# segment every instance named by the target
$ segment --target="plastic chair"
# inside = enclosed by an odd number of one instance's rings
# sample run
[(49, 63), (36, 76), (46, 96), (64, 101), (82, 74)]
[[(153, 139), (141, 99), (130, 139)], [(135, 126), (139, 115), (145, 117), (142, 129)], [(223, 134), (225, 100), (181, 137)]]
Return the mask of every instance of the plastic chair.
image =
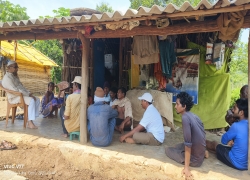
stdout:
[(6, 92), (12, 94), (19, 96), (20, 96), (20, 103), (14, 104), (10, 104), (7, 98), (7, 104), (6, 121), (6, 126), (7, 128), (9, 117), (10, 109), (12, 109), (12, 123), (13, 125), (16, 115), (16, 111), (17, 107), (23, 107), (24, 113), (24, 122), (23, 127), (26, 128), (26, 126), (28, 118), (28, 105), (25, 104), (23, 96), (21, 92), (9, 90), (3, 87), (2, 85), (2, 81), (0, 81), (0, 88)]
[(80, 132), (78, 131), (74, 132), (71, 132), (70, 135), (70, 140), (73, 140), (74, 136), (76, 138), (77, 135), (78, 137), (79, 142), (80, 140)]

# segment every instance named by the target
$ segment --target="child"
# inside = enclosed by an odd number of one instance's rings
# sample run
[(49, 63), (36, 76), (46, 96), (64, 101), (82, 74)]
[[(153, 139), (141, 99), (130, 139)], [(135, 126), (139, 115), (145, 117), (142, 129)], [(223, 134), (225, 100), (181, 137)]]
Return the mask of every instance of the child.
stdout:
[[(53, 90), (54, 92), (55, 84), (52, 82), (51, 81), (48, 85), (48, 89), (46, 93), (42, 99), (41, 103), (42, 105), (41, 113), (43, 114), (43, 118), (49, 117), (47, 116), (53, 117), (53, 112), (60, 107), (63, 102), (63, 98), (57, 97), (59, 98), (55, 98), (54, 95)], [(60, 96), (60, 93), (59, 94)]]

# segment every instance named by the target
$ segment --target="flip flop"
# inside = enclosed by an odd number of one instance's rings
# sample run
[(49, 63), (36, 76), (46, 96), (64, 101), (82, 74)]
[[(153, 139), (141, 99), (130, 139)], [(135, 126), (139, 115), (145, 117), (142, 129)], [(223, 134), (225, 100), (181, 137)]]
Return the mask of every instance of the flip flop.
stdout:
[(15, 149), (18, 147), (16, 145), (8, 141), (4, 140), (2, 141), (0, 146), (1, 150), (10, 150)]

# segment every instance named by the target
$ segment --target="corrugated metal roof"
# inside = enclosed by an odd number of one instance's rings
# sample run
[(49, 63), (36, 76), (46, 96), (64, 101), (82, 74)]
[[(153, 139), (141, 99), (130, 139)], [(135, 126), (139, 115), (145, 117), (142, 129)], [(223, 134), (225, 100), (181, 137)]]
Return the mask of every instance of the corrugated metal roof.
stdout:
[[(90, 23), (92, 22), (117, 21), (125, 19), (130, 19), (144, 16), (159, 15), (164, 13), (171, 14), (181, 12), (194, 11), (200, 9), (207, 9), (220, 8), (228, 6), (232, 4), (237, 5), (241, 5), (246, 4), (250, 2), (250, 0), (216, 0), (212, 4), (207, 0), (201, 0), (199, 4), (195, 8), (187, 1), (185, 2), (179, 7), (173, 4), (169, 4), (165, 7), (157, 6), (159, 5), (154, 5), (150, 8), (144, 7), (139, 7), (138, 10), (132, 9), (128, 9), (124, 14), (120, 11), (116, 11), (113, 13), (108, 13), (88, 15), (66, 17), (54, 18), (34, 19), (17, 21), (2, 23), (0, 23), (0, 29), (21, 27), (28, 26), (54, 25), (61, 24)], [(218, 2), (221, 4), (215, 7)]]

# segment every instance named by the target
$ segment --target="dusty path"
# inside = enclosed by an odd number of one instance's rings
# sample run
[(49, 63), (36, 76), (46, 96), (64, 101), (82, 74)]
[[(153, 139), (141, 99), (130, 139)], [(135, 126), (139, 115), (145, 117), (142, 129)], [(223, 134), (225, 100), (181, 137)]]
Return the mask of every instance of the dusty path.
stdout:
[(59, 150), (53, 148), (43, 147), (35, 146), (37, 147), (28, 146), (23, 144), (19, 144), (18, 149), (14, 150), (10, 150), (0, 151), (1, 162), (0, 163), (0, 170), (10, 170), (15, 172), (19, 175), (27, 178), (33, 180), (62, 179), (70, 179), (74, 180), (83, 179), (103, 179), (102, 176), (87, 169), (79, 169), (75, 167), (67, 161)]
[[(182, 129), (180, 128), (175, 133), (166, 133), (166, 139), (162, 146), (157, 147), (142, 145), (132, 145), (119, 142), (120, 133), (115, 132), (111, 146), (101, 148), (95, 147), (89, 142), (83, 145), (76, 140), (71, 141), (60, 136), (62, 132), (60, 119), (41, 119), (36, 120), (39, 130), (22, 129), (23, 120), (16, 120), (14, 124), (9, 124), (8, 128), (5, 128), (5, 122), (0, 120), (0, 140), (8, 140), (18, 145), (18, 150), (0, 151), (0, 170), (11, 170), (31, 179), (59, 179), (61, 180), (68, 179), (152, 179), (177, 180), (182, 179), (181, 174), (183, 166), (165, 156), (165, 146), (170, 146), (183, 141)], [(191, 168), (191, 172), (193, 173), (196, 180), (234, 180), (238, 179), (243, 180), (249, 180), (249, 174), (245, 171), (239, 171), (228, 167), (216, 159), (215, 155), (211, 154), (210, 159), (205, 159), (201, 167), (197, 168)], [(221, 137), (215, 135), (207, 132), (207, 139), (219, 141)], [(3, 165), (8, 165), (20, 168), (7, 168)]]

